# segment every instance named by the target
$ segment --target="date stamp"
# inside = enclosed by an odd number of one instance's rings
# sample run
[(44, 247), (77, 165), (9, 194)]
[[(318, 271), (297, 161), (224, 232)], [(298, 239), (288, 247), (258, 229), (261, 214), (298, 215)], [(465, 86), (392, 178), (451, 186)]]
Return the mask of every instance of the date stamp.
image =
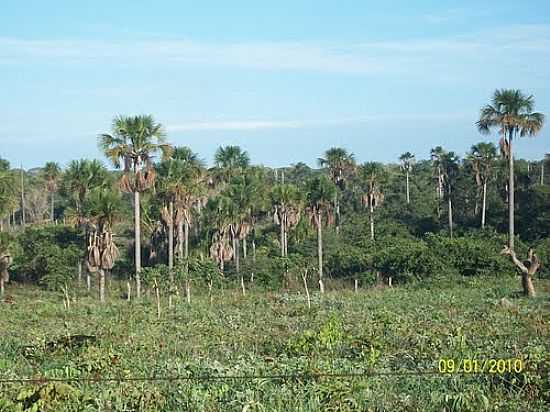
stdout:
[(438, 363), (438, 369), (440, 373), (445, 374), (461, 373), (466, 374), (495, 374), (516, 373), (520, 373), (524, 371), (525, 367), (523, 360), (518, 358), (500, 359), (451, 359), (441, 358)]

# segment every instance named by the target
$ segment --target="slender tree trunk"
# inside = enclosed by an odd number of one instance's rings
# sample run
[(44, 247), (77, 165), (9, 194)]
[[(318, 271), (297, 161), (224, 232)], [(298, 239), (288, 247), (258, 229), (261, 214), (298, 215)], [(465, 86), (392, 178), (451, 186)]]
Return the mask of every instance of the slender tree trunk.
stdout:
[(21, 166), (21, 222), (24, 227), (26, 225), (25, 208), (26, 210), (25, 200), (24, 179), (24, 173), (22, 165)]
[(543, 185), (544, 185), (544, 157), (541, 163), (541, 169), (540, 184)]
[(99, 281), (99, 298), (101, 303), (105, 303), (105, 270), (103, 269), (98, 269)]
[(406, 198), (407, 204), (410, 204), (410, 195), (409, 178), (409, 172), (407, 169), (406, 174)]
[(54, 216), (55, 192), (52, 191), (51, 194), (51, 209), (50, 214), (51, 222), (54, 223)]
[(317, 225), (318, 247), (318, 269), (319, 281), (320, 291), (323, 295), (324, 292), (323, 273), (323, 251), (322, 228), (322, 218), (321, 211), (317, 211)]
[(449, 186), (448, 201), (448, 215), (449, 225), (450, 237), (453, 238), (453, 223), (452, 204), (451, 193), (451, 189)]
[(509, 192), (509, 205), (508, 203), (509, 211), (509, 246), (512, 251), (514, 251), (514, 165), (512, 145), (513, 137), (513, 131), (509, 131)]
[(375, 239), (374, 220), (374, 208), (372, 204), (372, 199), (369, 198), (369, 202), (370, 218), (370, 232), (371, 240), (374, 241)]
[(79, 286), (82, 280), (82, 262), (80, 259), (78, 262), (78, 280)]
[(2, 274), (0, 274), (0, 298), (4, 296), (5, 290), (5, 282), (4, 275)]
[(174, 280), (174, 272), (173, 274), (174, 259), (174, 205), (173, 201), (169, 201), (169, 213), (170, 217), (168, 223), (168, 264), (170, 280), (173, 284)]
[(483, 229), (485, 228), (486, 212), (486, 203), (487, 187), (487, 183), (488, 182), (484, 181), (483, 186), (483, 190), (482, 209), (481, 228)]
[(339, 234), (340, 230), (340, 222), (341, 218), (340, 213), (340, 204), (337, 195), (335, 195), (334, 203), (335, 207), (336, 215), (336, 224), (335, 226), (336, 234)]
[(280, 239), (281, 253), (281, 257), (284, 257), (285, 255), (285, 226), (284, 221), (285, 223), (284, 215), (285, 214), (283, 214), (280, 219)]
[(184, 257), (184, 246), (185, 242), (184, 237), (184, 220), (186, 219), (180, 219), (177, 225), (177, 236), (179, 241), (178, 242), (178, 260), (180, 263), (183, 262)]
[(141, 296), (141, 280), (140, 276), (141, 268), (141, 242), (140, 219), (140, 195), (139, 191), (134, 191), (134, 212), (135, 246), (135, 264), (136, 296), (139, 300)]
[(247, 259), (247, 237), (245, 236), (243, 240), (243, 258), (246, 259)]
[(235, 257), (235, 265), (237, 273), (240, 273), (240, 241), (238, 237), (239, 236), (235, 236), (235, 243), (236, 245), (234, 249)]

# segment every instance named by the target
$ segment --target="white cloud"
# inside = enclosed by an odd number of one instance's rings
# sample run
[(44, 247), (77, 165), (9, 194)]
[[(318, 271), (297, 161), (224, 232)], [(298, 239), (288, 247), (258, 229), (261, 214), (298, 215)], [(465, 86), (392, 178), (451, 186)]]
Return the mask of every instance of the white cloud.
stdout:
[(400, 41), (361, 42), (350, 44), (319, 44), (303, 42), (270, 42), (214, 43), (186, 40), (155, 40), (130, 42), (79, 40), (70, 41), (54, 40), (34, 40), (7, 38), (0, 38), (0, 64), (24, 64), (30, 62), (52, 61), (62, 63), (88, 63), (145, 65), (150, 64), (171, 65), (228, 66), (252, 69), (313, 71), (337, 73), (356, 73), (360, 74), (415, 71), (425, 73), (427, 66), (438, 66), (449, 61), (462, 63), (483, 60), (489, 64), (513, 61), (516, 54), (532, 53), (536, 62), (547, 61), (550, 54), (550, 25), (516, 25), (503, 28), (491, 28), (479, 32), (443, 38), (407, 39)]

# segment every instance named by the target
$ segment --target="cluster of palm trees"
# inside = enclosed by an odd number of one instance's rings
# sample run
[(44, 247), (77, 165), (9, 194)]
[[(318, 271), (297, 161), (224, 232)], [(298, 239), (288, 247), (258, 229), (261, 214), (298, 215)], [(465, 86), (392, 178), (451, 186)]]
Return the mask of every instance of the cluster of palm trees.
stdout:
[[(132, 199), (133, 213), (133, 240), (136, 292), (139, 298), (142, 293), (142, 228), (150, 238), (162, 238), (166, 243), (167, 267), (172, 278), (176, 264), (188, 268), (190, 253), (190, 230), (206, 232), (208, 252), (222, 272), (231, 260), (236, 273), (241, 274), (241, 259), (248, 259), (250, 241), (252, 262), (256, 260), (256, 232), (258, 223), (272, 221), (278, 227), (281, 258), (289, 257), (289, 234), (302, 224), (308, 222), (317, 234), (317, 267), (320, 291), (324, 291), (323, 276), (323, 229), (333, 225), (338, 236), (342, 223), (342, 205), (357, 200), (369, 216), (371, 241), (375, 240), (375, 224), (376, 210), (383, 205), (388, 178), (388, 167), (374, 161), (357, 165), (353, 154), (342, 148), (330, 148), (318, 161), (321, 170), (313, 171), (302, 162), (286, 172), (271, 174), (269, 169), (251, 165), (249, 155), (238, 146), (220, 147), (215, 154), (214, 167), (207, 169), (205, 163), (188, 147), (174, 147), (167, 143), (164, 128), (151, 116), (115, 117), (110, 132), (98, 136), (99, 146), (118, 172), (111, 173), (97, 160), (74, 160), (63, 172), (57, 163), (48, 162), (40, 173), (49, 202), (48, 213), (50, 221), (55, 222), (55, 195), (61, 193), (68, 200), (63, 213), (64, 222), (85, 228), (87, 243), (86, 256), (80, 266), (99, 274), (100, 298), (104, 300), (105, 272), (111, 271), (119, 253), (114, 241), (117, 236), (113, 231), (117, 223), (125, 219), (126, 199)], [(497, 90), (490, 104), (482, 108), (477, 127), (484, 134), (495, 128), (501, 135), (500, 155), (505, 157), (508, 167), (509, 249), (514, 248), (514, 180), (513, 143), (516, 136), (534, 136), (543, 126), (544, 116), (533, 111), (534, 99), (516, 90)], [(475, 215), (480, 217), (481, 229), (486, 227), (487, 193), (499, 154), (494, 143), (480, 143), (473, 146), (462, 163), (456, 154), (437, 146), (430, 153), (439, 217), (446, 203), (449, 232), (453, 236), (453, 201), (461, 171), (469, 168), (475, 178), (476, 191)], [(23, 173), (21, 173), (21, 190), (17, 190), (17, 176), (10, 172), (8, 162), (0, 162), (0, 222), (21, 206), (21, 223), (25, 224), (26, 211)], [(406, 205), (411, 205), (416, 161), (414, 153), (406, 152), (398, 158), (405, 182)], [(150, 258), (159, 255), (152, 240)]]

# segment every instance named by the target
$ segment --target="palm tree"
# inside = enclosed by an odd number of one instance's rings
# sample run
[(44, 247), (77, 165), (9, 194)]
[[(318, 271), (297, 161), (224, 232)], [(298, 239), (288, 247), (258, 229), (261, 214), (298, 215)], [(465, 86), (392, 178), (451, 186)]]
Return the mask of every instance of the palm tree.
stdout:
[(88, 247), (87, 250), (87, 265), (90, 272), (99, 272), (99, 296), (101, 304), (105, 302), (105, 272), (112, 269), (116, 260), (119, 256), (119, 252), (113, 240), (113, 227), (115, 223), (122, 215), (123, 206), (119, 191), (118, 193), (109, 188), (100, 188), (93, 191), (84, 205), (84, 213), (88, 217), (87, 234)]
[(243, 172), (250, 164), (250, 158), (247, 152), (242, 150), (239, 146), (222, 146), (217, 149), (214, 160), (215, 165), (219, 172), (219, 178), (223, 183), (228, 184), (232, 178)]
[[(491, 177), (493, 167), (497, 158), (497, 147), (492, 143), (486, 143), (482, 142), (472, 146), (469, 158), (470, 161), (475, 174), (476, 183), (479, 189), (481, 187), (482, 197), (481, 229), (485, 229), (486, 213), (487, 183)], [(476, 199), (476, 206), (478, 204)]]
[(328, 226), (333, 223), (333, 201), (337, 190), (335, 185), (326, 176), (322, 175), (309, 181), (308, 187), (307, 200), (308, 205), (307, 212), (310, 217), (310, 221), (317, 230), (318, 250), (318, 270), (320, 291), (324, 294), (323, 271), (323, 248), (322, 231), (324, 212), (326, 215), (326, 222)]
[(9, 165), (5, 169), (0, 167), (0, 231), (3, 231), (3, 219), (8, 217), (8, 224), (10, 215), (17, 207), (18, 199), (14, 175), (9, 171)]
[(513, 139), (518, 136), (534, 136), (542, 129), (544, 122), (544, 115), (537, 112), (533, 112), (534, 106), (534, 97), (531, 95), (527, 96), (519, 90), (503, 89), (495, 91), (492, 99), (491, 104), (485, 106), (481, 109), (480, 118), (476, 124), (480, 132), (487, 135), (491, 129), (496, 128), (502, 135), (500, 143), (501, 147), (507, 158), (509, 171), (509, 188), (508, 192), (509, 198), (508, 204), (509, 210), (509, 247), (512, 252), (514, 249), (514, 171), (513, 148)]
[[(319, 165), (328, 169), (329, 176), (332, 182), (342, 191), (344, 190), (348, 179), (355, 169), (355, 162), (353, 153), (348, 153), (346, 149), (334, 147), (326, 151), (323, 158), (319, 158), (318, 161)], [(336, 215), (336, 232), (339, 233), (341, 219), (340, 212), (340, 206), (338, 198), (338, 193), (335, 193), (334, 204)]]
[(61, 170), (59, 164), (55, 162), (47, 162), (44, 167), (42, 171), (43, 178), (45, 179), (47, 191), (50, 193), (51, 200), (51, 204), (50, 217), (52, 224), (54, 221), (54, 210), (55, 194), (57, 190), (57, 183), (59, 178), (61, 174)]
[(439, 163), (441, 167), (442, 175), (442, 180), (444, 195), (447, 199), (448, 207), (448, 217), (450, 236), (453, 239), (453, 212), (452, 205), (453, 191), (459, 171), (458, 156), (456, 156), (454, 152), (448, 152), (444, 151), (440, 154)]
[(441, 165), (441, 159), (445, 152), (441, 146), (436, 147), (431, 149), (430, 155), (434, 171), (434, 177), (437, 181), (436, 190), (438, 202), (437, 207), (438, 218), (440, 218), (441, 212), (440, 203), (443, 198), (444, 194), (443, 183), (443, 175)]
[(229, 244), (228, 239), (230, 228), (232, 224), (233, 212), (233, 205), (231, 199), (224, 195), (220, 195), (210, 199), (207, 204), (208, 215), (210, 225), (213, 229), (210, 251), (210, 255), (217, 263), (221, 271), (224, 272), (224, 263), (232, 259), (234, 251), (233, 247)]
[(359, 167), (359, 175), (363, 188), (362, 204), (369, 209), (370, 223), (370, 234), (371, 240), (375, 240), (374, 210), (379, 206), (380, 206), (384, 199), (384, 194), (382, 190), (382, 186), (386, 178), (386, 173), (382, 164), (375, 162), (368, 162)]
[(126, 117), (120, 116), (114, 119), (112, 129), (112, 134), (103, 134), (99, 136), (99, 146), (117, 169), (124, 165), (124, 173), (120, 182), (121, 190), (134, 194), (134, 220), (135, 242), (135, 270), (137, 297), (141, 297), (141, 282), (140, 278), (141, 264), (140, 202), (140, 193), (145, 191), (153, 185), (155, 180), (155, 173), (152, 160), (156, 152), (161, 152), (162, 159), (167, 159), (171, 154), (173, 150), (171, 146), (165, 142), (165, 134), (161, 124), (156, 122), (152, 116), (148, 115)]
[(407, 204), (410, 204), (410, 197), (409, 180), (409, 176), (415, 163), (415, 156), (409, 152), (404, 152), (399, 158), (401, 165), (402, 170), (406, 173), (406, 198)]
[(302, 206), (302, 198), (300, 190), (294, 184), (281, 184), (273, 187), (271, 194), (272, 202), (274, 206), (274, 220), (276, 224), (280, 226), (280, 234), (281, 254), (282, 258), (288, 256), (288, 231), (299, 223)]

